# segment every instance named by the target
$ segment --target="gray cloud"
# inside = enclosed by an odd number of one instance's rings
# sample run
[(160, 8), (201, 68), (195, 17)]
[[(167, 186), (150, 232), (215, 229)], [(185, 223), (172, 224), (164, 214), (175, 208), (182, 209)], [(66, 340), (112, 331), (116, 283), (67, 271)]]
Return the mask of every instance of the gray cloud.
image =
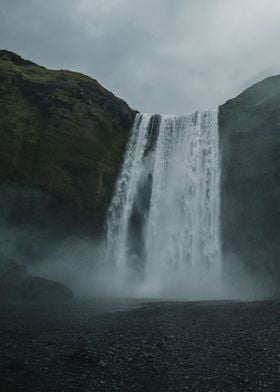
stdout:
[(200, 108), (213, 107), (236, 95), (251, 84), (267, 76), (280, 73), (280, 52), (279, 48), (280, 26), (280, 2), (276, 0), (78, 0), (2, 0), (0, 11), (0, 47), (16, 51), (24, 57), (51, 68), (66, 68), (86, 73), (97, 79), (107, 88), (124, 99), (134, 108), (147, 112), (184, 113)]

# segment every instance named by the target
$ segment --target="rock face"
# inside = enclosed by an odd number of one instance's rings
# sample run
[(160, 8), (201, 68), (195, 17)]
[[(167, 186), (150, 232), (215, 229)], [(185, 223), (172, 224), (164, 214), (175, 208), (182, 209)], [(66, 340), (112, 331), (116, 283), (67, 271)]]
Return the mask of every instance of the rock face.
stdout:
[(221, 215), (223, 248), (225, 258), (243, 261), (252, 270), (260, 270), (280, 280), (280, 158), (280, 76), (274, 76), (263, 81), (246, 90), (242, 94), (220, 106), (219, 122), (220, 128), (220, 139), (222, 155), (222, 179), (221, 190), (222, 206)]
[(101, 231), (117, 173), (119, 169), (135, 113), (127, 104), (106, 90), (95, 80), (81, 74), (68, 71), (53, 71), (37, 65), (5, 50), (0, 50), (0, 183), (1, 189), (0, 204), (1, 218), (15, 225), (22, 223), (34, 225), (42, 229), (49, 227), (68, 232), (79, 230), (97, 234)]

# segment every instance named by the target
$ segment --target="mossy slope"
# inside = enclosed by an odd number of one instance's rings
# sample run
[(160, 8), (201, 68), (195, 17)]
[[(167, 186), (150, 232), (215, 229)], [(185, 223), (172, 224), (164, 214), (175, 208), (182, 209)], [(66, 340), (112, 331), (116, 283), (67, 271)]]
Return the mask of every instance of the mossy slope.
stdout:
[[(57, 71), (44, 68), (24, 59), (10, 51), (0, 50), (0, 182), (2, 187), (0, 206), (5, 218), (16, 222), (29, 222), (40, 226), (55, 225), (67, 230), (82, 230), (100, 232), (111, 196), (135, 114), (127, 104), (102, 87), (98, 82), (82, 74), (63, 70)], [(5, 209), (7, 203), (11, 206)]]

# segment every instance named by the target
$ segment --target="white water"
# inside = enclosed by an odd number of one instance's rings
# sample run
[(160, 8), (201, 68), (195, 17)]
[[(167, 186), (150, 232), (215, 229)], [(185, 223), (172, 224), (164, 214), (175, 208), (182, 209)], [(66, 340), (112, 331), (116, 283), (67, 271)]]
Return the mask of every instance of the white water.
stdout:
[(153, 116), (146, 114), (137, 114), (122, 168), (108, 215), (107, 252), (107, 260), (113, 267), (117, 285), (131, 295), (184, 297), (191, 299), (216, 297), (220, 289), (221, 251), (219, 225), (220, 203), (220, 170), (218, 128), (218, 112), (214, 111), (198, 111), (186, 116)]

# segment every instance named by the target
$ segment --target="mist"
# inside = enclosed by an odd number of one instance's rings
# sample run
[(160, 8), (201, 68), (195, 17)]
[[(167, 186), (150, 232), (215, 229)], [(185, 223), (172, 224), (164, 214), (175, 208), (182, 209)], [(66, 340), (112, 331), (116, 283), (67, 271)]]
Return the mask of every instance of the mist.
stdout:
[(31, 274), (63, 283), (71, 289), (77, 297), (118, 297), (183, 300), (251, 300), (264, 298), (273, 294), (274, 286), (271, 278), (261, 269), (250, 269), (248, 261), (223, 251), (220, 218), (220, 161), (218, 147), (218, 133), (217, 110), (196, 112), (183, 116), (137, 115), (121, 172), (117, 181), (107, 220), (107, 230), (100, 239), (84, 236), (58, 236), (52, 231), (44, 231), (31, 224), (16, 225), (8, 222), (11, 217), (10, 212), (1, 223), (1, 249), (6, 255), (26, 264)]
[[(6, 208), (2, 205), (7, 214), (0, 221), (1, 253), (21, 264), (25, 264), (32, 275), (42, 277), (63, 283), (73, 291), (76, 297), (97, 298), (129, 298), (187, 300), (253, 300), (267, 298), (276, 293), (276, 285), (270, 271), (266, 270), (265, 263), (262, 267), (250, 266), (249, 260), (241, 260), (239, 256), (231, 253), (222, 252), (221, 267), (217, 270), (203, 266), (195, 269), (190, 265), (186, 265), (181, 269), (166, 265), (164, 259), (160, 259), (161, 255), (154, 260), (155, 269), (152, 274), (147, 268), (145, 257), (130, 256), (130, 263), (118, 265), (108, 250), (108, 239), (105, 232), (102, 238), (96, 239), (83, 235), (78, 236), (56, 235), (50, 230), (43, 230), (30, 223), (22, 224), (11, 222), (11, 215)], [(135, 239), (132, 235), (127, 244), (127, 249), (135, 249)]]
[[(1, 254), (14, 260), (18, 263), (26, 265), (30, 274), (63, 283), (73, 291), (76, 297), (97, 298), (129, 298), (187, 300), (253, 300), (271, 297), (276, 291), (276, 284), (271, 273), (266, 267), (265, 263), (261, 266), (252, 265), (251, 260), (243, 260), (237, 255), (222, 251), (219, 269), (212, 265), (199, 263), (195, 266), (187, 263), (182, 266), (170, 263), (166, 258), (169, 234), (165, 238), (163, 228), (173, 227), (175, 231), (177, 226), (171, 226), (172, 220), (180, 226), (184, 223), (177, 214), (177, 195), (181, 188), (173, 182), (175, 175), (171, 170), (170, 184), (175, 193), (166, 192), (174, 205), (173, 211), (164, 204), (162, 206), (167, 215), (161, 214), (161, 222), (157, 228), (157, 233), (164, 237), (157, 243), (143, 242), (147, 223), (147, 209), (151, 195), (150, 181), (153, 169), (153, 155), (149, 154), (143, 161), (143, 165), (139, 173), (139, 186), (134, 189), (134, 202), (131, 206), (131, 215), (127, 222), (127, 235), (123, 254), (119, 246), (124, 245), (122, 235), (109, 238), (110, 230), (101, 237), (95, 239), (91, 236), (68, 234), (56, 231), (55, 226), (50, 226), (46, 223), (44, 229), (33, 223), (24, 221), (20, 224), (17, 216), (27, 216), (31, 206), (38, 220), (43, 221), (44, 205), (36, 192), (27, 190), (21, 193), (17, 189), (1, 188), (1, 201), (0, 238)], [(145, 246), (153, 247), (152, 258), (147, 265)], [(180, 234), (174, 236), (175, 245), (180, 242)], [(158, 207), (166, 200), (158, 199)], [(115, 195), (119, 198), (117, 181)], [(183, 165), (179, 176), (184, 177)], [(109, 210), (107, 226), (110, 225), (110, 214)], [(157, 127), (159, 123), (153, 120), (153, 126)], [(153, 145), (149, 144), (150, 152)], [(180, 155), (179, 162), (183, 162)]]
[[(35, 263), (28, 265), (28, 269), (31, 274), (60, 282), (72, 289), (76, 297), (89, 298), (138, 298), (148, 300), (152, 299), (192, 301), (201, 300), (242, 300), (247, 301), (268, 298), (274, 293), (274, 287), (272, 279), (263, 271), (251, 271), (243, 262), (233, 255), (225, 255), (223, 262), (224, 266), (218, 273), (210, 269), (193, 270), (190, 266), (181, 271), (175, 271), (169, 270), (161, 271), (151, 279), (147, 279), (134, 268), (120, 269), (113, 263), (108, 262), (107, 258), (106, 241), (94, 241), (87, 239), (67, 239), (51, 252)], [(145, 261), (138, 260), (140, 264)], [(11, 257), (15, 254), (10, 252)]]

